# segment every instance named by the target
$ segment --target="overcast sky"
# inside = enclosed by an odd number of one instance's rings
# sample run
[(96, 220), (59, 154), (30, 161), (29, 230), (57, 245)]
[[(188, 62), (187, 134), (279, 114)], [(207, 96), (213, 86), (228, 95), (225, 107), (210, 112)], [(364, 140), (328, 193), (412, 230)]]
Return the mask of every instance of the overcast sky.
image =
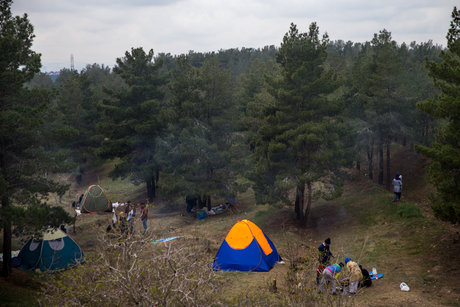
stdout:
[(375, 33), (386, 28), (398, 43), (425, 42), (432, 40), (434, 44), (446, 46), (446, 34), (450, 25), (451, 13), (458, 0), (224, 0), (42, 0), (14, 0), (12, 8), (14, 16), (27, 13), (34, 28), (35, 37), (33, 50), (42, 54), (42, 71), (55, 71), (65, 67), (70, 69), (71, 57), (73, 53), (75, 69), (81, 70), (88, 64), (97, 63), (112, 67), (118, 57), (123, 57), (125, 52), (134, 47), (143, 47), (145, 51), (153, 49), (156, 54), (161, 53), (182, 54), (190, 51), (207, 52), (233, 48), (262, 48), (268, 45), (279, 46), (291, 23), (296, 24), (300, 31), (306, 32), (311, 22), (317, 22), (321, 33), (327, 32), (331, 40), (340, 40), (358, 42), (370, 41)]

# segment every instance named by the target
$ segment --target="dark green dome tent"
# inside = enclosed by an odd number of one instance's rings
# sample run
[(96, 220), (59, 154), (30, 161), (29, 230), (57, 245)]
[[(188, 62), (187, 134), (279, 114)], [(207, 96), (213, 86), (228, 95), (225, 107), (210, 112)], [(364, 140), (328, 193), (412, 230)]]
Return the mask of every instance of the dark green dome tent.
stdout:
[(82, 213), (103, 212), (112, 212), (112, 206), (111, 202), (107, 196), (102, 188), (98, 184), (89, 186), (82, 199), (80, 205), (81, 211)]
[(82, 251), (75, 241), (74, 241), (64, 232), (58, 229), (50, 230), (43, 232), (43, 238), (39, 240), (31, 239), (27, 242), (21, 250), (17, 258), (19, 258), (19, 268), (23, 270), (34, 270), (39, 269), (43, 272), (46, 272), (62, 270), (84, 263), (84, 256)]

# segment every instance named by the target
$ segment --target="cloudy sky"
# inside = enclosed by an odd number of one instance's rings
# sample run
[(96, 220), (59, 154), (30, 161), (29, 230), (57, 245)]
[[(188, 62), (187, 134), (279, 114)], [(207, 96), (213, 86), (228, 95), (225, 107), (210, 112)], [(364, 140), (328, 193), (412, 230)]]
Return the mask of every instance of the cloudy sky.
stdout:
[(12, 10), (14, 15), (28, 14), (30, 21), (34, 26), (36, 36), (33, 49), (42, 54), (42, 71), (53, 71), (70, 66), (70, 59), (73, 54), (75, 68), (79, 70), (90, 64), (97, 63), (112, 67), (116, 59), (134, 47), (142, 47), (146, 50), (153, 49), (155, 53), (183, 54), (189, 51), (206, 52), (232, 48), (262, 48), (268, 45), (279, 46), (292, 21), (302, 31), (307, 31), (310, 22), (317, 22), (321, 33), (327, 32), (331, 40), (362, 42), (371, 40), (374, 34), (386, 28), (398, 43), (423, 42), (431, 40), (436, 44), (446, 46), (446, 35), (451, 19), (451, 13), (458, 0), (14, 0)]

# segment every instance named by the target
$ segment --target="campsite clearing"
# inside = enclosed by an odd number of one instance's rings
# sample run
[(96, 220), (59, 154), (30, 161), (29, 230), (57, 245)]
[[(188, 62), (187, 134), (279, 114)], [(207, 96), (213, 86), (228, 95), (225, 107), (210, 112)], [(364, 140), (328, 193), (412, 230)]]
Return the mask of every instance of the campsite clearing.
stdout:
[[(375, 267), (379, 273), (384, 274), (384, 278), (373, 281), (372, 287), (360, 290), (353, 300), (355, 306), (460, 306), (460, 266), (460, 243), (459, 226), (445, 223), (433, 218), (426, 200), (430, 190), (424, 182), (423, 169), (426, 162), (413, 152), (405, 151), (393, 159), (396, 168), (403, 170), (405, 189), (402, 202), (395, 204), (391, 202), (392, 193), (368, 180), (364, 171), (354, 174), (354, 179), (345, 185), (343, 197), (330, 201), (315, 201), (306, 228), (300, 228), (295, 220), (293, 207), (255, 206), (253, 196), (250, 190), (240, 196), (236, 209), (212, 218), (199, 220), (185, 212), (185, 204), (156, 203), (150, 211), (149, 227), (156, 229), (163, 238), (181, 236), (181, 240), (207, 240), (209, 255), (216, 255), (223, 240), (235, 223), (244, 219), (250, 219), (269, 237), (286, 264), (277, 264), (268, 272), (218, 272), (225, 280), (225, 295), (228, 300), (236, 302), (241, 295), (273, 295), (271, 286), (275, 280), (279, 290), (287, 286), (287, 274), (290, 266), (294, 261), (298, 264), (328, 236), (332, 239), (331, 250), (334, 254), (343, 249), (336, 261), (342, 261), (348, 255), (369, 270)], [(111, 213), (80, 215), (76, 225), (76, 235), (70, 234), (86, 254), (94, 250), (97, 243), (96, 234), (104, 231), (111, 219)], [(9, 302), (13, 291), (17, 293), (16, 299), (22, 299), (25, 292), (36, 293), (17, 282), (9, 285)], [(121, 198), (112, 197), (117, 200), (142, 199), (142, 192)], [(410, 288), (409, 292), (400, 291), (400, 283), (405, 282)], [(26, 281), (31, 275), (14, 271), (12, 276), (23, 276)], [(3, 282), (0, 300), (5, 297), (7, 285)], [(118, 189), (114, 185), (108, 189), (100, 182), (108, 194)], [(421, 209), (420, 214), (410, 214), (415, 208)], [(141, 230), (141, 222), (136, 220), (135, 228)], [(79, 194), (80, 190), (74, 190), (72, 196)], [(139, 192), (138, 187), (131, 186), (132, 190)], [(121, 189), (128, 189), (125, 183)], [(165, 244), (175, 244), (174, 240)], [(313, 271), (311, 278), (315, 278)]]

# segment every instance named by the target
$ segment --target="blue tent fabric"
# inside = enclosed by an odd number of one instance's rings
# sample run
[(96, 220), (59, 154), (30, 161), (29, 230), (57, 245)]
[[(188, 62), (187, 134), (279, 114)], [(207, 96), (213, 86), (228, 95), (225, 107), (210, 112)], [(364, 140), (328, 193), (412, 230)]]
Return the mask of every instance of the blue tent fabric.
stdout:
[(84, 256), (79, 246), (68, 236), (60, 230), (54, 230), (44, 234), (43, 239), (41, 240), (30, 239), (21, 250), (18, 256), (20, 263), (19, 268), (23, 270), (34, 270), (38, 269), (43, 272), (48, 271), (54, 271), (66, 269), (75, 266), (84, 262)]
[[(269, 271), (279, 259), (279, 256), (277, 252), (273, 252), (267, 256), (261, 250), (256, 240), (254, 240), (246, 249), (242, 250), (232, 249), (226, 241), (223, 242), (217, 254), (216, 259), (213, 264), (213, 270), (239, 271)], [(273, 249), (274, 248), (273, 243), (269, 242)]]
[(156, 240), (153, 240), (149, 242), (151, 243), (159, 243), (168, 242), (176, 239), (180, 237), (178, 236), (174, 236), (172, 237), (164, 238)]
[(281, 259), (273, 243), (265, 234), (262, 234), (268, 243), (272, 251), (267, 255), (264, 251), (259, 243), (257, 238), (252, 234), (250, 229), (248, 228), (249, 235), (252, 235), (252, 241), (244, 248), (235, 248), (231, 247), (227, 240), (224, 240), (216, 256), (213, 266), (213, 270), (240, 271), (256, 271), (254, 272), (268, 271)]

